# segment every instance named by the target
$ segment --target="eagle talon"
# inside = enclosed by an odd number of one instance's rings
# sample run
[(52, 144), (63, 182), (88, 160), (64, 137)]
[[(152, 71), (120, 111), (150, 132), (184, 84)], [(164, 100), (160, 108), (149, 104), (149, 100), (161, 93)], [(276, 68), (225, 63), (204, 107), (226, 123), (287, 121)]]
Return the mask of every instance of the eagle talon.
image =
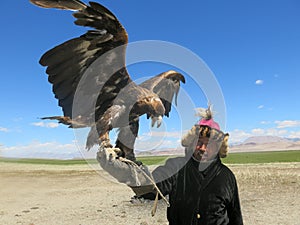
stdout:
[(154, 117), (156, 116), (151, 116), (151, 121), (152, 119), (151, 124), (151, 126), (154, 127), (155, 123), (157, 124), (156, 127), (159, 128), (161, 126), (162, 122), (162, 116)]
[(111, 144), (109, 139), (104, 139), (106, 140), (102, 140), (100, 144), (101, 147), (104, 148), (113, 148), (112, 144)]

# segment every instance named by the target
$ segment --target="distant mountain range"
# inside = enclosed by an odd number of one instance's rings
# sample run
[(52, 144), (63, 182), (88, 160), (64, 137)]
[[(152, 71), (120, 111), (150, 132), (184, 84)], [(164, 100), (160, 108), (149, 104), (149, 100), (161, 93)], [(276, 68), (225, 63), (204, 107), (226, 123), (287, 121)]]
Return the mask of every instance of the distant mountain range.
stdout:
[(266, 151), (287, 150), (300, 150), (300, 138), (286, 138), (275, 136), (253, 136), (238, 144), (232, 144), (230, 147), (230, 151), (233, 152), (242, 152), (261, 151)]
[[(275, 136), (253, 136), (248, 138), (244, 141), (240, 143), (235, 143), (230, 145), (230, 152), (246, 152), (269, 151), (292, 150), (300, 150), (300, 138), (286, 138)], [(175, 148), (177, 149), (171, 148), (159, 149), (147, 151), (141, 151), (135, 150), (138, 156), (145, 155), (184, 155), (184, 148), (182, 147)]]

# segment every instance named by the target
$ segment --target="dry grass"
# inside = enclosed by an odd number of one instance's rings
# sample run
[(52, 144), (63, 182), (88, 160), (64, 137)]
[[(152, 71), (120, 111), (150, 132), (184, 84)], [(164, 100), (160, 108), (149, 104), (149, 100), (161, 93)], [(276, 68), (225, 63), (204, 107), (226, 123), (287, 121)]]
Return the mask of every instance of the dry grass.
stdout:
[(276, 163), (272, 164), (254, 164), (230, 166), (236, 175), (238, 181), (241, 201), (244, 219), (246, 224), (291, 224), (295, 225), (300, 223), (298, 219), (300, 208), (300, 163)]
[[(26, 225), (33, 224), (103, 224), (110, 225), (125, 224), (162, 225), (167, 224), (165, 213), (167, 208), (164, 202), (159, 202), (157, 214), (153, 217), (149, 214), (153, 203), (132, 204), (128, 201), (134, 193), (124, 185), (111, 181), (108, 176), (98, 168), (98, 172), (86, 165), (61, 166), (0, 163), (0, 178), (1, 182), (0, 197), (0, 218), (1, 224), (22, 224)], [(300, 199), (300, 163), (278, 163), (276, 164), (263, 164), (229, 165), (236, 175), (238, 182), (244, 221), (246, 225), (264, 225), (268, 224), (287, 225), (299, 225)]]

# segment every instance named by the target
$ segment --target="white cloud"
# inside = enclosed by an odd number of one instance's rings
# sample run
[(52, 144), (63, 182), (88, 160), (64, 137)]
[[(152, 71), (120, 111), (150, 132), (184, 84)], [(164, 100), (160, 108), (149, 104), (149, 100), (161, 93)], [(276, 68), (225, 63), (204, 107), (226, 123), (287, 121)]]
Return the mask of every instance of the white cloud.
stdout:
[(271, 125), (269, 124), (277, 125), (272, 128), (265, 128), (267, 129), (261, 128), (255, 128), (249, 131), (245, 131), (237, 129), (230, 132), (229, 131), (230, 135), (229, 141), (232, 143), (239, 143), (252, 136), (275, 136), (293, 138), (300, 138), (300, 131), (294, 131), (287, 129), (289, 128), (296, 127), (300, 127), (300, 120), (284, 120), (280, 121), (277, 121), (273, 122), (267, 121), (261, 121), (260, 123), (264, 125)]
[(255, 128), (248, 132), (241, 130), (239, 130), (237, 129), (230, 132), (229, 131), (230, 136), (229, 141), (231, 143), (237, 143), (242, 142), (248, 138), (252, 136), (270, 136), (289, 137), (300, 137), (300, 132), (294, 132), (282, 129), (273, 128), (265, 129), (259, 128)]
[(48, 142), (42, 143), (38, 141), (35, 141), (31, 143), (26, 145), (9, 146), (11, 147), (5, 146), (1, 146), (1, 155), (4, 157), (30, 158), (51, 158), (68, 159), (78, 157), (80, 156), (80, 153), (75, 143), (64, 144), (56, 142)]
[(300, 121), (298, 120), (285, 120), (281, 121), (275, 121), (275, 124), (277, 124), (277, 128), (281, 128), (296, 127), (300, 127)]
[(264, 135), (265, 131), (265, 130), (260, 128), (256, 128), (251, 130), (251, 135), (256, 135), (254, 136), (258, 135), (256, 136), (263, 135)]
[(9, 132), (9, 129), (4, 127), (0, 127), (0, 132)]
[[(163, 148), (175, 148), (181, 145), (181, 139), (182, 135), (186, 133), (186, 131), (181, 132), (179, 131), (173, 132), (160, 132), (144, 133), (137, 139), (135, 147), (140, 150), (145, 150), (145, 151), (154, 149)], [(292, 137), (300, 137), (300, 132), (292, 132), (288, 130), (284, 129), (272, 128), (265, 129), (261, 128), (254, 128), (253, 130), (247, 131), (236, 129), (232, 131), (229, 131), (230, 136), (229, 141), (231, 143), (238, 143), (242, 142), (248, 138), (254, 136), (269, 136)], [(262, 121), (261, 124), (270, 124), (271, 122), (266, 121)]]
[(261, 85), (265, 82), (264, 81), (259, 79), (260, 80), (256, 80), (255, 83), (257, 85)]
[(261, 135), (270, 136), (282, 136), (280, 137), (287, 136), (289, 132), (290, 131), (280, 129), (272, 128), (263, 130), (264, 132), (263, 131)]
[(59, 125), (58, 123), (52, 122), (44, 123), (46, 122), (34, 122), (36, 123), (32, 123), (31, 125), (39, 127), (54, 128), (58, 127)]
[(160, 149), (165, 148), (175, 148), (179, 146), (180, 144), (176, 139), (176, 141), (165, 139), (160, 139), (162, 140), (157, 140), (141, 141), (137, 141), (135, 145), (135, 149), (139, 150), (140, 151), (148, 151)]
[(300, 131), (291, 131), (289, 135), (287, 136), (290, 138), (300, 138)]
[(8, 132), (8, 129), (4, 127), (0, 127), (0, 132)]
[(258, 109), (260, 109), (264, 108), (264, 105), (260, 105), (259, 104)]
[(162, 137), (177, 138), (182, 136), (182, 132), (180, 131), (152, 131), (150, 132), (144, 133), (140, 136), (143, 137), (141, 136), (154, 137)]
[(230, 134), (229, 138), (229, 142), (232, 143), (236, 143), (241, 142), (250, 137), (253, 136), (252, 134), (244, 131), (242, 130), (236, 129), (228, 133)]
[(152, 132), (147, 132), (140, 135), (138, 137), (135, 144), (135, 148), (141, 151), (149, 151), (154, 149), (171, 148), (176, 148), (181, 146), (181, 138), (183, 134), (186, 131), (150, 131)]

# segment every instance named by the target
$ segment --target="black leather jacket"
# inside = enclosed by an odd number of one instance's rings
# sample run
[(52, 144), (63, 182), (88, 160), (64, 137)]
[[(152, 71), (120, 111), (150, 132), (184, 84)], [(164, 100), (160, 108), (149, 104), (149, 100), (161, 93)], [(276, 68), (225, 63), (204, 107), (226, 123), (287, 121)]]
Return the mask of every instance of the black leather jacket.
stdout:
[(179, 157), (180, 158), (169, 159), (164, 166), (159, 167), (152, 173), (155, 180), (160, 182), (156, 183), (164, 195), (169, 195), (170, 206), (167, 210), (167, 217), (170, 225), (222, 225), (228, 224), (233, 225), (242, 225), (243, 223), (236, 180), (234, 175), (230, 169), (221, 163), (220, 159), (218, 158), (208, 166), (208, 168), (201, 172), (198, 169), (199, 163), (191, 158)]

